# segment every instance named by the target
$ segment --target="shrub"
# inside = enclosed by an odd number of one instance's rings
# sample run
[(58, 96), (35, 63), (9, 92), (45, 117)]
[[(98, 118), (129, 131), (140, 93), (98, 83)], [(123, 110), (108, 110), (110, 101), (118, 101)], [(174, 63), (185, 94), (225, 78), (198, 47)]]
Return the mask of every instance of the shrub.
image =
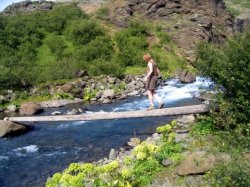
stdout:
[(66, 30), (66, 33), (71, 40), (77, 45), (84, 45), (99, 36), (104, 36), (105, 34), (105, 33), (104, 29), (97, 25), (97, 24), (90, 20), (78, 20), (70, 23)]
[(114, 51), (112, 42), (110, 37), (104, 36), (98, 36), (98, 37), (91, 41), (85, 46), (84, 46), (82, 50), (81, 49), (82, 54), (81, 54), (84, 61), (89, 62), (98, 59), (106, 60), (110, 60)]
[(204, 75), (209, 76), (219, 84), (225, 88), (224, 94), (219, 98), (219, 105), (220, 111), (218, 114), (216, 113), (217, 124), (224, 127), (234, 127), (238, 124), (245, 124), (249, 123), (250, 109), (250, 100), (249, 96), (250, 90), (250, 76), (250, 50), (249, 52), (250, 44), (250, 31), (247, 31), (245, 34), (239, 35), (227, 40), (225, 44), (221, 46), (217, 46), (212, 44), (203, 44), (199, 45), (197, 53), (198, 57), (197, 66), (201, 71)]
[(145, 64), (142, 58), (143, 55), (147, 49), (148, 45), (146, 35), (147, 37), (147, 27), (141, 24), (137, 23), (133, 23), (126, 29), (125, 29), (117, 34), (115, 38), (117, 45), (119, 51), (117, 57), (121, 62), (124, 66), (143, 65)]
[(50, 38), (45, 41), (46, 45), (48, 46), (50, 50), (57, 58), (57, 59), (61, 59), (63, 55), (64, 50), (66, 47), (64, 40), (59, 36), (53, 36), (53, 38)]
[(93, 61), (92, 62), (90, 66), (89, 64), (88, 71), (90, 74), (95, 76), (103, 74), (108, 75), (112, 75), (116, 77), (122, 77), (124, 73), (124, 69), (119, 63), (112, 61), (113, 62), (108, 62), (102, 59), (98, 59)]
[(241, 160), (241, 162), (238, 158), (237, 160), (234, 159), (228, 163), (222, 163), (218, 165), (206, 176), (210, 184), (215, 187), (227, 187), (231, 186), (238, 187), (248, 187), (250, 183), (249, 168), (249, 164), (250, 163), (245, 160)]

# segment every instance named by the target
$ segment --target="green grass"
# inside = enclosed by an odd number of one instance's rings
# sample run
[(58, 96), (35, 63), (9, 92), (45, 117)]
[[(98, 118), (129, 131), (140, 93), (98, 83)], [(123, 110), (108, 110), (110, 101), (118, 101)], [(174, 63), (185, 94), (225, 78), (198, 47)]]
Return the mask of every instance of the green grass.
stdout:
[(235, 17), (239, 16), (241, 13), (238, 9), (231, 7), (229, 7), (227, 8), (230, 13)]
[[(51, 52), (48, 46), (43, 42), (43, 43), (37, 50), (37, 64), (40, 65), (46, 65), (56, 62), (56, 58)], [(45, 37), (44, 41), (53, 38), (54, 34), (50, 33), (46, 33), (46, 37)]]
[(144, 68), (139, 66), (130, 66), (126, 67), (125, 71), (125, 75), (141, 75), (146, 73), (146, 64), (145, 62), (145, 67)]
[(250, 2), (243, 2), (241, 5), (241, 7), (245, 8), (250, 9)]

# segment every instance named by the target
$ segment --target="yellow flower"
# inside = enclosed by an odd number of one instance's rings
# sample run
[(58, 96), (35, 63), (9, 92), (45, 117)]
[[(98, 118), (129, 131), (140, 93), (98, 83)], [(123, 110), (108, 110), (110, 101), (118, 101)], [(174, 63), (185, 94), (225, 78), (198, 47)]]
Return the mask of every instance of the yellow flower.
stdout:
[(123, 178), (126, 179), (130, 176), (130, 171), (127, 169), (123, 169), (123, 171), (122, 169), (120, 173)]
[(143, 160), (148, 156), (144, 153), (142, 152), (138, 152), (140, 153), (137, 153), (136, 158), (139, 160)]

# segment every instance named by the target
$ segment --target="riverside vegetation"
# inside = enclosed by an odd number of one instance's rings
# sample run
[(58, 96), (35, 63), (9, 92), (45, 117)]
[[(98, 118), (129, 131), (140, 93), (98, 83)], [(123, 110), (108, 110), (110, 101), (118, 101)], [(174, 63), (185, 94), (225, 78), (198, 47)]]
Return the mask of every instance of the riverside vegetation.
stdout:
[[(145, 64), (142, 59), (142, 55), (148, 51), (152, 53), (157, 61), (165, 77), (169, 77), (174, 72), (177, 67), (184, 68), (188, 68), (183, 57), (177, 55), (178, 51), (171, 39), (162, 29), (159, 25), (150, 26), (150, 22), (139, 22), (136, 18), (132, 20), (127, 28), (121, 30), (111, 25), (105, 24), (100, 20), (94, 16), (87, 15), (74, 4), (67, 5), (56, 5), (52, 10), (36, 12), (22, 15), (16, 14), (8, 16), (0, 15), (0, 94), (4, 96), (9, 89), (15, 90), (15, 97), (10, 102), (16, 105), (20, 105), (22, 101), (29, 100), (40, 101), (52, 99), (56, 96), (49, 95), (46, 85), (54, 85), (76, 80), (78, 78), (77, 73), (82, 70), (86, 71), (89, 76), (109, 75), (121, 78), (127, 75), (144, 73), (145, 69)], [(46, 88), (37, 95), (33, 92), (32, 96), (26, 92), (34, 87), (42, 87)], [(86, 91), (80, 98), (88, 100), (93, 93)], [(73, 98), (67, 93), (55, 93), (62, 98)], [(148, 37), (155, 36), (156, 40), (149, 42)], [(2, 107), (6, 107), (9, 103), (9, 102), (1, 102)], [(167, 45), (173, 50), (169, 51), (163, 47)], [(98, 11), (97, 14), (102, 14), (102, 11)]]
[[(140, 56), (149, 50), (158, 62), (161, 69), (169, 74), (173, 72), (176, 67), (187, 67), (184, 60), (176, 54), (178, 51), (168, 35), (162, 29), (160, 25), (149, 26), (149, 22), (139, 22), (133, 19), (127, 28), (120, 30), (116, 30), (109, 25), (103, 26), (101, 21), (85, 14), (74, 5), (55, 6), (51, 12), (37, 12), (27, 15), (0, 16), (0, 66), (1, 70), (0, 77), (1, 92), (7, 89), (21, 89), (46, 82), (50, 83), (64, 79), (74, 79), (76, 70), (86, 70), (91, 75), (108, 74), (119, 77), (139, 71), (145, 66)], [(211, 169), (205, 172), (204, 179), (207, 186), (227, 187), (232, 186), (248, 186), (250, 182), (249, 172), (250, 126), (249, 118), (250, 114), (249, 94), (250, 56), (250, 35), (248, 30), (245, 34), (235, 36), (223, 44), (199, 44), (197, 51), (197, 68), (201, 73), (214, 79), (218, 84), (217, 102), (220, 110), (212, 110), (208, 116), (198, 116), (196, 124), (191, 124), (190, 134), (194, 140), (187, 147), (175, 141), (175, 121), (156, 130), (163, 135), (157, 143), (143, 142), (134, 149), (131, 155), (119, 161), (113, 161), (106, 165), (82, 164), (71, 164), (64, 172), (55, 174), (52, 178), (47, 180), (47, 186), (83, 186), (87, 185), (106, 186), (147, 186), (155, 179), (155, 174), (165, 169), (161, 163), (166, 157), (173, 161), (170, 171), (184, 159), (183, 152), (188, 150), (205, 149), (213, 153), (226, 153), (231, 159), (227, 162), (221, 162)], [(147, 39), (151, 35), (156, 36), (157, 40), (150, 44)], [(92, 97), (92, 93), (86, 90), (86, 100)], [(171, 45), (172, 51), (165, 50), (164, 45)], [(99, 12), (99, 17), (106, 13), (104, 9)], [(180, 177), (180, 185), (185, 177)], [(66, 94), (61, 97), (71, 97)]]
[(1, 89), (6, 88), (21, 88), (24, 86), (62, 79), (68, 79), (75, 78), (75, 72), (78, 70), (86, 70), (91, 75), (107, 74), (122, 77), (127, 67), (138, 67), (140, 68), (145, 66), (141, 57), (145, 52), (149, 50), (149, 45), (146, 38), (150, 35), (156, 35), (159, 39), (159, 43), (154, 43), (150, 50), (158, 61), (161, 69), (173, 71), (178, 66), (185, 66), (184, 60), (173, 52), (167, 52), (161, 47), (165, 44), (172, 46), (174, 45), (166, 33), (162, 31), (160, 27), (149, 27), (147, 23), (140, 23), (136, 21), (132, 21), (129, 27), (121, 31), (111, 33), (111, 28), (105, 27), (97, 20), (86, 15), (79, 8), (74, 5), (61, 5), (48, 12), (37, 12), (25, 15), (0, 16), (0, 39), (1, 43), (0, 48), (0, 64), (1, 68), (0, 81)]
[[(216, 162), (215, 166), (207, 170), (203, 171), (202, 180), (202, 186), (211, 186), (224, 187), (235, 186), (246, 187), (250, 184), (249, 167), (250, 132), (249, 113), (250, 110), (249, 99), (250, 52), (249, 54), (250, 34), (248, 30), (245, 34), (240, 34), (230, 39), (225, 43), (221, 45), (209, 44), (202, 44), (198, 46), (197, 55), (198, 56), (197, 65), (198, 69), (205, 75), (210, 76), (218, 83), (219, 88), (217, 98), (219, 109), (211, 110), (210, 115), (199, 116), (196, 123), (190, 124), (190, 135), (193, 139), (186, 145), (175, 141), (175, 136), (174, 129), (176, 122), (174, 121), (170, 124), (157, 128), (156, 131), (162, 134), (161, 138), (155, 145), (147, 141), (143, 142), (134, 148), (131, 155), (125, 158), (119, 160), (115, 160), (105, 165), (81, 164), (72, 164), (65, 170), (61, 173), (55, 174), (52, 178), (47, 181), (47, 186), (122, 186), (126, 187), (133, 186), (147, 186), (155, 180), (157, 180), (157, 172), (165, 170), (162, 161), (167, 158), (174, 162), (171, 166), (167, 166), (167, 170), (172, 171), (167, 177), (173, 175), (174, 168), (185, 158), (185, 151), (204, 150), (215, 155), (223, 153), (228, 159), (222, 159)], [(177, 184), (181, 186), (187, 186), (184, 182), (187, 176), (177, 178)]]

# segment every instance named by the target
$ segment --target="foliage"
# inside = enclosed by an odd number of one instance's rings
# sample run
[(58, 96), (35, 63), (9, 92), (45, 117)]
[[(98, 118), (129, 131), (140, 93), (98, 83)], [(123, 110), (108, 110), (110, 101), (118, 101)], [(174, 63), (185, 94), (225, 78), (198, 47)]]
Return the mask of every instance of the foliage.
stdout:
[(84, 45), (99, 36), (104, 36), (105, 34), (103, 28), (102, 28), (92, 21), (88, 20), (78, 20), (76, 21), (70, 22), (69, 26), (67, 27), (66, 32), (67, 36), (77, 45)]
[(198, 122), (191, 127), (191, 135), (205, 136), (211, 133), (216, 131), (215, 127), (215, 123), (213, 118), (211, 117), (200, 117), (202, 118), (198, 118)]
[(64, 40), (59, 36), (53, 36), (53, 38), (46, 40), (45, 41), (46, 45), (48, 46), (50, 50), (57, 58), (57, 59), (61, 59), (63, 55), (64, 50), (66, 47)]
[(176, 121), (172, 121), (171, 123), (164, 126), (159, 127), (155, 130), (159, 133), (162, 133), (163, 135), (163, 137), (166, 141), (170, 143), (173, 142), (174, 138), (175, 140), (175, 133), (173, 132), (173, 128), (175, 127), (177, 123)]
[[(162, 170), (163, 166), (161, 164), (162, 160), (166, 158), (170, 158), (177, 164), (182, 158), (180, 152), (182, 151), (182, 147), (180, 143), (168, 142), (163, 139), (158, 142), (153, 143), (145, 141), (138, 145), (134, 148), (131, 155), (123, 158), (122, 160), (115, 160), (107, 164), (103, 165), (95, 165), (87, 163), (83, 164), (79, 164), (75, 163), (71, 164), (68, 168), (61, 173), (56, 173), (52, 178), (48, 180), (46, 185), (47, 187), (68, 186), (87, 186), (87, 185), (108, 187), (113, 186), (121, 187), (144, 186), (148, 185), (152, 180), (154, 176), (157, 172)], [(177, 122), (172, 122), (173, 125)], [(164, 131), (164, 133), (170, 133), (165, 131)]]
[(84, 95), (83, 98), (85, 101), (89, 101), (96, 96), (97, 90), (94, 90), (86, 88), (84, 91)]
[(250, 32), (248, 31), (241, 35), (236, 36), (228, 40), (225, 44), (221, 46), (217, 46), (210, 44), (201, 44), (198, 49), (198, 58), (197, 65), (203, 74), (212, 77), (217, 83), (225, 88), (224, 93), (218, 98), (220, 111), (219, 113), (215, 112), (214, 114), (217, 125), (221, 127), (231, 128), (236, 126), (238, 124), (245, 124), (249, 123), (250, 109), (250, 100), (249, 96), (250, 90), (250, 50), (249, 52), (250, 44)]
[(68, 93), (58, 93), (54, 95), (53, 98), (54, 99), (74, 99), (73, 95), (72, 95)]
[(120, 59), (119, 60), (123, 66), (128, 66), (141, 65), (145, 64), (145, 63), (142, 58), (143, 54), (146, 52), (147, 46), (148, 46), (146, 37), (148, 33), (148, 28), (144, 25), (137, 22), (132, 22), (130, 26), (122, 31), (117, 33), (116, 37), (115, 38), (117, 44), (118, 50), (117, 59)]
[(81, 51), (82, 59), (87, 62), (89, 62), (98, 59), (106, 60), (110, 60), (112, 56), (113, 52), (113, 45), (110, 37), (104, 36), (99, 36), (93, 40), (91, 40), (88, 44), (83, 47)]
[(109, 62), (102, 59), (97, 59), (91, 62), (93, 63), (87, 68), (90, 74), (95, 76), (103, 74), (108, 75), (112, 75), (117, 77), (121, 77), (123, 76), (124, 68), (117, 63), (113, 61)]
[(239, 159), (234, 159), (228, 163), (223, 163), (218, 165), (209, 173), (208, 173), (206, 177), (211, 185), (217, 187), (227, 187), (231, 186), (238, 187), (248, 187), (250, 183), (249, 166), (250, 168), (249, 161), (245, 160), (244, 160), (237, 158)]

